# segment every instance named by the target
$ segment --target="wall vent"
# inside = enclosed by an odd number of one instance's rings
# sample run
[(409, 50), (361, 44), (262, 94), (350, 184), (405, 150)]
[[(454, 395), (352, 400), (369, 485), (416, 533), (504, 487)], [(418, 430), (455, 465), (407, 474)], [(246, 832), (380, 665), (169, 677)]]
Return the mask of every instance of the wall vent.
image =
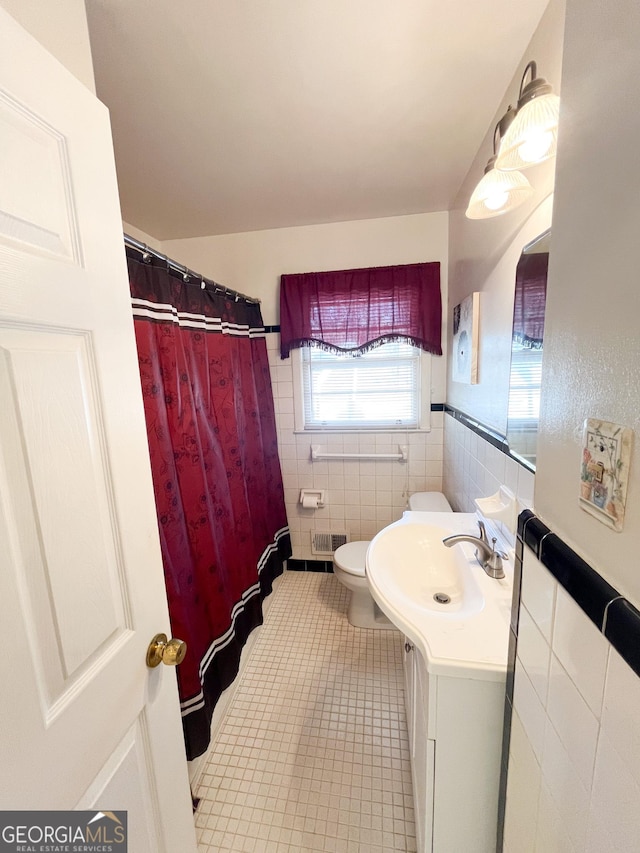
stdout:
[(321, 532), (311, 531), (311, 553), (321, 555), (332, 555), (337, 548), (349, 541), (349, 534), (345, 531), (323, 531)]

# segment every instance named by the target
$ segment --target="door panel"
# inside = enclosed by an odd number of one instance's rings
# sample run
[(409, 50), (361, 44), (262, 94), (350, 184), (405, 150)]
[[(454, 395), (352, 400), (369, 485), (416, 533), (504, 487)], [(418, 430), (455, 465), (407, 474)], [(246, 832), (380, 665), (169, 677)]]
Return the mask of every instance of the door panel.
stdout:
[[(128, 600), (118, 539), (118, 527), (112, 513), (112, 485), (105, 456), (101, 414), (95, 388), (90, 337), (67, 332), (0, 327), (0, 395), (5, 403), (0, 414), (0, 442), (7, 452), (9, 496), (14, 524), (10, 536), (19, 548), (18, 560), (24, 569), (19, 576), (24, 601), (31, 614), (39, 636), (32, 652), (45, 679), (47, 704), (55, 702), (130, 625)], [(74, 525), (66, 523), (70, 515)]]
[(196, 847), (175, 673), (164, 665), (152, 671), (145, 666), (146, 649), (155, 633), (170, 631), (157, 528), (108, 117), (105, 107), (6, 14), (0, 9), (0, 453), (0, 624), (3, 630), (0, 703), (0, 809), (68, 809), (87, 803), (101, 810), (127, 809), (132, 833), (130, 850), (194, 853)]
[[(0, 89), (0, 184), (5, 189), (0, 204), (0, 232), (7, 238), (16, 240), (51, 254), (79, 262), (79, 246), (76, 217), (71, 184), (68, 151), (65, 137), (27, 107), (16, 100), (7, 92)], [(36, 185), (41, 189), (38, 194), (23, 191), (23, 187)]]
[(76, 806), (78, 810), (99, 809), (101, 803), (111, 803), (113, 811), (125, 809), (139, 817), (135, 823), (129, 821), (128, 832), (129, 848), (136, 853), (155, 853), (163, 848), (162, 841), (158, 836), (157, 828), (160, 824), (158, 812), (159, 806), (153, 778), (148, 771), (152, 764), (150, 760), (146, 717), (144, 713), (128, 731), (109, 759)]

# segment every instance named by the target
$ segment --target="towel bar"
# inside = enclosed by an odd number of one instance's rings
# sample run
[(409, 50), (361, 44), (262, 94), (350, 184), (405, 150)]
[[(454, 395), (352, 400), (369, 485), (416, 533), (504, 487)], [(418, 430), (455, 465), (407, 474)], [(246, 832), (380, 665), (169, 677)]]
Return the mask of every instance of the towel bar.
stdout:
[(365, 460), (389, 460), (402, 462), (406, 462), (408, 458), (408, 450), (406, 445), (398, 445), (398, 453), (348, 453), (344, 452), (338, 453), (327, 453), (320, 451), (319, 445), (311, 445), (310, 452), (311, 461), (317, 461), (334, 459), (349, 460), (358, 459)]

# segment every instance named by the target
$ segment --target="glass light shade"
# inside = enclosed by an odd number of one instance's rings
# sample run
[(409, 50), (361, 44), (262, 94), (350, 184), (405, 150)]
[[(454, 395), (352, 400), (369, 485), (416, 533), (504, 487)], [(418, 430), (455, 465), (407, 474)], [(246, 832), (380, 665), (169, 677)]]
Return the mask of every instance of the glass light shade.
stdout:
[(516, 171), (500, 172), (495, 167), (486, 172), (476, 187), (471, 197), (466, 213), (467, 218), (474, 219), (482, 219), (497, 216), (512, 210), (532, 195), (533, 189), (525, 176)]
[(555, 156), (557, 144), (557, 132), (559, 116), (559, 97), (551, 93), (534, 98), (522, 106), (501, 141), (496, 164), (497, 169), (507, 171), (524, 169)]

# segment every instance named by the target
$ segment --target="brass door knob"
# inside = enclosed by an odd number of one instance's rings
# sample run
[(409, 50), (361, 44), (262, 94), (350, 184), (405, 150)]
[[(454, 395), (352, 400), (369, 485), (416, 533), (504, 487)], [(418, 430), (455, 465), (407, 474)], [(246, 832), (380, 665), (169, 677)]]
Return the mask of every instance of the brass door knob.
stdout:
[(155, 668), (161, 663), (170, 666), (175, 666), (180, 664), (184, 659), (188, 647), (184, 641), (177, 639), (168, 640), (167, 635), (163, 633), (155, 635), (147, 650), (146, 661), (147, 666), (151, 668)]

